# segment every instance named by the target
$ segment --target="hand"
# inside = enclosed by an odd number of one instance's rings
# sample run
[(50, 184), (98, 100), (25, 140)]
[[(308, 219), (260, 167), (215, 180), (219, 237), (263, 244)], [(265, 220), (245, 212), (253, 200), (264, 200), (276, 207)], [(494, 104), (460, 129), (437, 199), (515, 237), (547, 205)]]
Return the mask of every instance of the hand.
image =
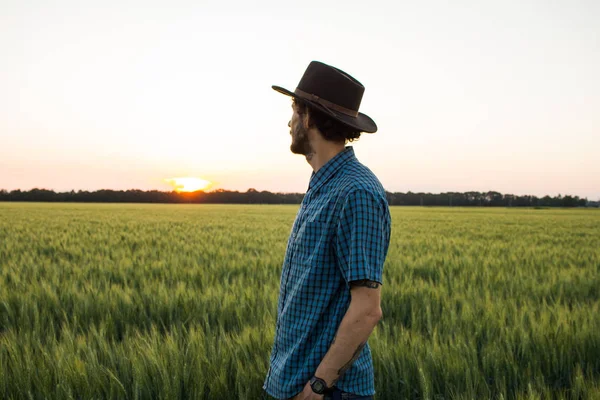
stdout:
[(307, 383), (304, 388), (302, 392), (292, 398), (292, 400), (320, 400), (324, 399), (324, 395), (320, 395), (316, 393), (314, 393), (309, 383)]

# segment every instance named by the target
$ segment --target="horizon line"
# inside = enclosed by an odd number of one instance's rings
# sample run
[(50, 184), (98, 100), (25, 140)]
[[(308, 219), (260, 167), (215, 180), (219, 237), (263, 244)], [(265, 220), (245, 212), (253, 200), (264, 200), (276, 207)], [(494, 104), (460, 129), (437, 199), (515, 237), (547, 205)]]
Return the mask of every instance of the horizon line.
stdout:
[[(206, 190), (191, 191), (189, 192), (173, 190), (151, 189), (140, 189), (136, 188), (122, 189), (112, 189), (104, 188), (91, 190), (83, 189), (74, 189), (62, 191), (40, 187), (34, 187), (30, 189), (8, 189), (0, 188), (0, 192), (5, 192), (9, 193), (13, 191), (19, 191), (24, 192), (38, 190), (50, 191), (56, 193), (64, 193), (85, 191), (89, 192), (108, 191), (122, 192), (131, 191), (154, 192), (186, 194), (201, 193), (211, 193), (221, 191), (246, 193), (253, 190), (257, 192), (266, 192), (278, 194), (304, 194), (307, 192), (286, 192), (265, 190), (261, 190), (250, 187), (245, 190), (229, 189), (220, 188), (204, 191)], [(458, 191), (432, 192), (414, 192), (410, 190), (406, 191), (390, 191), (384, 188), (385, 192), (394, 194), (397, 193), (405, 194), (409, 193), (418, 194), (428, 194), (433, 195), (440, 194), (451, 194), (480, 193), (498, 193), (502, 195), (510, 195), (520, 197), (530, 196), (539, 198), (546, 197), (556, 197), (560, 196), (564, 198), (567, 196), (576, 197), (590, 201), (596, 200), (590, 200), (587, 196), (583, 197), (575, 194), (559, 193), (555, 196), (548, 194), (541, 196), (526, 193), (526, 194), (505, 193), (495, 190), (488, 190), (482, 191), (478, 190)], [(600, 201), (600, 195), (597, 200)]]

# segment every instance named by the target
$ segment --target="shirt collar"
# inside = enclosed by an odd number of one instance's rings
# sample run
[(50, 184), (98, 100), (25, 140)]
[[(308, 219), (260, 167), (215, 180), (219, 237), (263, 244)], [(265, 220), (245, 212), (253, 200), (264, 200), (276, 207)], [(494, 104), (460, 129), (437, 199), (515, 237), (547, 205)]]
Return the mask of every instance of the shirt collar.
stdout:
[(309, 183), (308, 190), (315, 190), (329, 179), (344, 165), (350, 161), (356, 159), (353, 148), (351, 146), (347, 146), (344, 150), (339, 153), (332, 158), (316, 172), (312, 173)]

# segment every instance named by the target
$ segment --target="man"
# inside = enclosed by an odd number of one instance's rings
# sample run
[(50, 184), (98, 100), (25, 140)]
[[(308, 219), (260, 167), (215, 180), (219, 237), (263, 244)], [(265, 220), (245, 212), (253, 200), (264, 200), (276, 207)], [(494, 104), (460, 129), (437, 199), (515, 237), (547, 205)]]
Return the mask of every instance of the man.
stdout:
[(271, 364), (263, 387), (269, 395), (279, 399), (372, 399), (374, 392), (373, 362), (367, 339), (382, 316), (380, 301), (383, 266), (390, 239), (390, 217), (384, 189), (373, 173), (356, 159), (352, 147), (345, 147), (346, 143), (359, 138), (361, 132), (375, 133), (378, 128), (372, 119), (358, 111), (365, 86), (343, 71), (319, 62), (311, 62), (294, 92), (273, 85), (275, 90), (293, 98), (293, 116), (288, 124), (292, 138), (291, 151), (304, 156), (313, 169), (308, 189), (294, 223), (288, 243), (282, 271), (275, 339), (270, 360)]

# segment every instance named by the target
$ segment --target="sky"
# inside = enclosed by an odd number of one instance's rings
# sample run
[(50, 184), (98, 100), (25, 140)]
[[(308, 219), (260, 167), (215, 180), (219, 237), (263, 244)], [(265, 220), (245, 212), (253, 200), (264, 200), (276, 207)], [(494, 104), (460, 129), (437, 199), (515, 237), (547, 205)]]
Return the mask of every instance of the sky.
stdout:
[(291, 116), (290, 99), (270, 89), (275, 84), (294, 90), (310, 61), (317, 60), (337, 67), (357, 78), (366, 88), (360, 110), (374, 119), (380, 129), (374, 134), (364, 134), (353, 146), (359, 160), (371, 168), (388, 192), (497, 191), (510, 194), (573, 195), (600, 200), (600, 2), (592, 0), (422, 1), (196, 1), (108, 0), (101, 2), (21, 0), (0, 0), (0, 190), (43, 188), (56, 190), (139, 189), (170, 190), (165, 178), (196, 177), (213, 182), (212, 189), (305, 192), (312, 170), (303, 157), (291, 154), (288, 122)]

